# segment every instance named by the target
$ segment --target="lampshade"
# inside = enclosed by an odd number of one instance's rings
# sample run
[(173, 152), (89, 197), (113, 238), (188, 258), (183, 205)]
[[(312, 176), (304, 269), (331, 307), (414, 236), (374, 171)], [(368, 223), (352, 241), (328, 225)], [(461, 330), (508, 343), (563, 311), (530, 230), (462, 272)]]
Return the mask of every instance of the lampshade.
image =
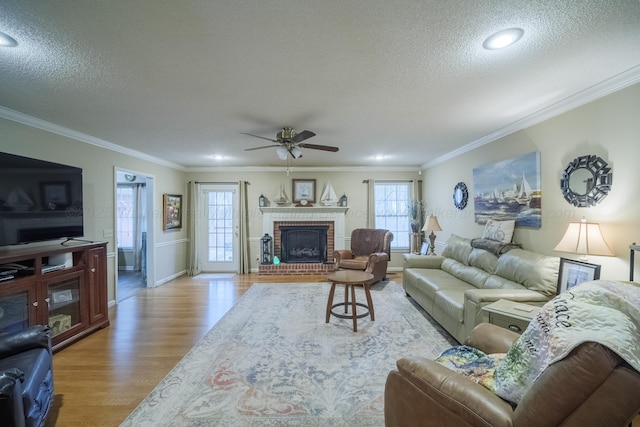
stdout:
[(422, 227), (422, 231), (442, 231), (442, 230), (438, 222), (437, 216), (429, 215), (425, 224), (423, 228)]
[(563, 237), (554, 249), (558, 251), (575, 253), (579, 254), (613, 256), (614, 254), (608, 246), (603, 237), (598, 223), (587, 223), (584, 217), (581, 222), (576, 222), (570, 223)]
[(288, 152), (285, 146), (280, 146), (276, 148), (276, 152), (278, 156), (281, 160), (286, 160), (288, 156)]
[(291, 153), (294, 158), (297, 159), (301, 157), (302, 157), (302, 152), (299, 148), (295, 147), (293, 149), (292, 147)]

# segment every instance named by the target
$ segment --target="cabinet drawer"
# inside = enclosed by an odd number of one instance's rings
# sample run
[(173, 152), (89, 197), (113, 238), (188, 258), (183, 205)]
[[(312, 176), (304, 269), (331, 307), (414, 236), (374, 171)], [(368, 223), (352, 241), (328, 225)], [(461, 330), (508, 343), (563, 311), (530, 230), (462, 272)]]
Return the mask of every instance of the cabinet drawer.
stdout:
[(528, 321), (519, 319), (515, 319), (512, 317), (495, 313), (489, 313), (489, 322), (496, 325), (510, 330), (519, 334), (521, 334), (527, 327), (529, 323)]

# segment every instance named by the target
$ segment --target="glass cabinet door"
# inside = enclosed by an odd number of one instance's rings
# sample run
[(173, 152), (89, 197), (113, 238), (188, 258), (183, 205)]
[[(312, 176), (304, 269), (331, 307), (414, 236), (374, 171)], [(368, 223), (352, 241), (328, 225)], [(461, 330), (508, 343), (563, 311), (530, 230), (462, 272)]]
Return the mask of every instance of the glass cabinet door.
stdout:
[(13, 293), (5, 295), (0, 295), (0, 333), (15, 332), (25, 329), (29, 326), (30, 312), (30, 302), (31, 300), (28, 289), (21, 291), (14, 291)]
[(83, 277), (84, 271), (63, 276), (58, 278), (47, 285), (48, 321), (53, 337), (63, 333), (82, 323), (83, 319), (81, 299), (83, 291)]

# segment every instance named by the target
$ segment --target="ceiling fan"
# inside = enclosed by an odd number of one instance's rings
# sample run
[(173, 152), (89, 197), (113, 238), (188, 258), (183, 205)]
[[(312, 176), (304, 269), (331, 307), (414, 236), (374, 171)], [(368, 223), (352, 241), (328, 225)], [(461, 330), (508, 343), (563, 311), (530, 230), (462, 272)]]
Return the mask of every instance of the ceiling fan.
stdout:
[(302, 153), (301, 148), (305, 148), (326, 151), (335, 152), (340, 151), (338, 147), (305, 143), (304, 141), (316, 135), (314, 132), (307, 130), (297, 133), (290, 127), (284, 127), (282, 131), (278, 132), (275, 139), (247, 133), (241, 133), (243, 134), (271, 141), (278, 145), (271, 145), (245, 149), (245, 151), (250, 151), (267, 148), (276, 147), (277, 156), (281, 159), (286, 160), (289, 154), (295, 159), (302, 157)]

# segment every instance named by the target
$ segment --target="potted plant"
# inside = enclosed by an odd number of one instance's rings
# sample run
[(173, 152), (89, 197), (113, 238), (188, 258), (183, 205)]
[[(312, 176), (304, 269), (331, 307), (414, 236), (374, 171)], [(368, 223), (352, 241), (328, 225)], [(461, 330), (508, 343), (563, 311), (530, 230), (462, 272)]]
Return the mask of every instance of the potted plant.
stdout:
[(426, 204), (423, 200), (412, 199), (409, 204), (408, 208), (409, 212), (410, 226), (411, 233), (410, 234), (410, 246), (411, 253), (419, 254), (422, 242), (422, 228), (424, 225), (426, 208)]

